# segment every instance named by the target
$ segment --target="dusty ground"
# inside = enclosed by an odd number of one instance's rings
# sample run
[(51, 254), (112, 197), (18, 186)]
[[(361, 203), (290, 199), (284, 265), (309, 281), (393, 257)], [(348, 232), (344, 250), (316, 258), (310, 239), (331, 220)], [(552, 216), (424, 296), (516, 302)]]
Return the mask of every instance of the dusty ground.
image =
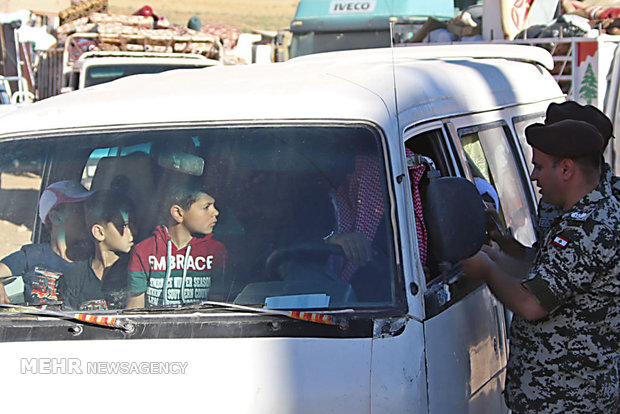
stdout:
[[(202, 22), (229, 24), (244, 31), (249, 31), (253, 29), (272, 30), (288, 27), (295, 14), (298, 0), (154, 0), (109, 0), (110, 13), (130, 14), (147, 4), (151, 6), (156, 14), (166, 16), (170, 22), (185, 25), (191, 16), (198, 16)], [(25, 8), (31, 10), (55, 13), (71, 5), (71, 0), (1, 0), (0, 5), (0, 12), (7, 12)]]
[(33, 220), (33, 214), (36, 214), (36, 205), (38, 197), (38, 192), (40, 184), (40, 177), (32, 175), (23, 175), (17, 176), (5, 173), (2, 173), (2, 187), (0, 190), (0, 258), (4, 257), (8, 254), (20, 249), (22, 245), (29, 243), (31, 240), (31, 227)]

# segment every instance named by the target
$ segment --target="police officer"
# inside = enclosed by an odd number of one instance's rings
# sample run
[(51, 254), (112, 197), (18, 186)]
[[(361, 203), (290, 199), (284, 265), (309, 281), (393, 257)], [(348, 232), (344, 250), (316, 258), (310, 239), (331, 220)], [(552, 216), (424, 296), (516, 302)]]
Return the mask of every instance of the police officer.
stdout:
[(535, 124), (526, 128), (527, 141), (533, 148), (533, 170), (530, 176), (540, 189), (543, 201), (561, 207), (562, 215), (554, 220), (539, 246), (533, 263), (525, 279), (511, 276), (489, 257), (491, 247), (485, 247), (474, 256), (461, 262), (467, 277), (484, 281), (499, 300), (515, 313), (510, 329), (510, 356), (507, 372), (505, 394), (507, 405), (516, 413), (615, 413), (620, 405), (618, 369), (620, 334), (620, 203), (612, 194), (611, 182), (601, 175), (601, 151), (605, 141), (597, 129), (585, 121), (563, 120), (548, 125)]
[[(591, 105), (582, 105), (574, 101), (567, 101), (560, 103), (552, 103), (548, 106), (544, 123), (548, 125), (562, 120), (571, 119), (588, 122), (597, 128), (603, 138), (603, 147), (601, 152), (604, 151), (613, 135), (613, 126), (609, 118), (597, 108)], [(541, 240), (555, 218), (561, 216), (561, 208), (544, 202), (540, 202), (538, 208), (538, 213), (539, 219), (537, 228), (538, 234), (538, 239)], [(601, 176), (611, 182), (614, 195), (618, 200), (620, 194), (620, 179), (614, 175), (610, 165), (603, 161)]]

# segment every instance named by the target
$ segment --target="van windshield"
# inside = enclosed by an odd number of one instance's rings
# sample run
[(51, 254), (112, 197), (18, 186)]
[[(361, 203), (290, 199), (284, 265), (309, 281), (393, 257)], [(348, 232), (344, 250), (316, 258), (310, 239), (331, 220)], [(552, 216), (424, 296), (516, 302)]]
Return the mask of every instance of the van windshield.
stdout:
[[(248, 127), (164, 129), (49, 137), (0, 143), (1, 203), (0, 275), (11, 303), (45, 304), (64, 310), (103, 310), (107, 309), (181, 307), (209, 300), (273, 309), (355, 309), (386, 308), (400, 302), (397, 275), (390, 192), (385, 171), (383, 145), (378, 131), (366, 126), (272, 126)], [(85, 188), (67, 192), (62, 185), (52, 191), (43, 189), (69, 179)]]

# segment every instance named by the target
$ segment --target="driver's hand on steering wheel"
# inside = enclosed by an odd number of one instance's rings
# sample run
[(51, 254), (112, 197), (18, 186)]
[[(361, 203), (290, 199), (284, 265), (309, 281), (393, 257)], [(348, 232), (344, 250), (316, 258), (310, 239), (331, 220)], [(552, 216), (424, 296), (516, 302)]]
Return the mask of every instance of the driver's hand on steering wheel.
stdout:
[(339, 245), (343, 250), (347, 259), (351, 262), (359, 266), (366, 264), (372, 257), (372, 252), (371, 243), (363, 234), (356, 232), (352, 233), (333, 234), (326, 242)]

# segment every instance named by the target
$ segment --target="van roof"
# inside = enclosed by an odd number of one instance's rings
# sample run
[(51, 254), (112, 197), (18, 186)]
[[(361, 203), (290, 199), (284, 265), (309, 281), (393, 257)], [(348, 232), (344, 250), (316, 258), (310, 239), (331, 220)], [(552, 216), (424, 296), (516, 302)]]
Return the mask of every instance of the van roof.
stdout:
[(552, 64), (551, 57), (544, 49), (515, 45), (442, 45), (335, 52), (308, 56), (276, 64), (218, 67), (188, 70), (180, 69), (159, 74), (137, 75), (43, 100), (2, 117), (0, 124), (0, 139), (70, 128), (86, 129), (170, 123), (185, 123), (260, 120), (363, 120), (380, 124), (392, 123), (397, 107), (401, 117), (407, 124), (454, 115), (488, 110), (517, 104), (559, 98), (563, 94), (548, 72), (540, 66)]

